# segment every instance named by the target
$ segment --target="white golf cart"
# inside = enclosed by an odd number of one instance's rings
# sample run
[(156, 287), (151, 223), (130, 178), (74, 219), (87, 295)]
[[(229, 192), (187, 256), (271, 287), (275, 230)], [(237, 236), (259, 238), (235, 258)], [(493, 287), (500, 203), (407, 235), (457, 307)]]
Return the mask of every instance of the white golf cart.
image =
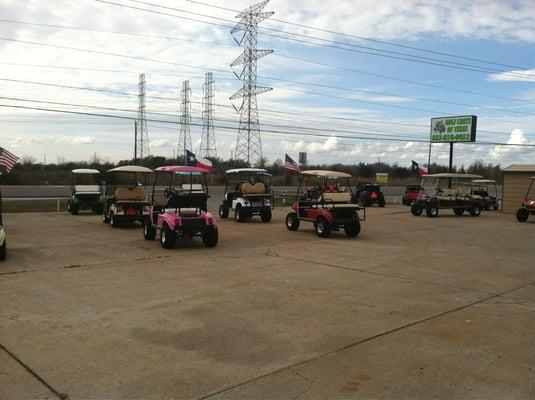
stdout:
[(270, 188), (271, 184), (271, 175), (265, 169), (249, 168), (244, 168), (240, 169), (233, 169), (226, 171), (226, 181), (224, 193), (224, 199), (219, 208), (219, 214), (220, 218), (224, 219), (228, 218), (230, 210), (234, 212), (236, 222), (243, 222), (248, 218), (257, 215), (261, 217), (262, 222), (267, 222), (271, 221), (274, 204), (274, 198), (273, 193)]
[(71, 196), (68, 202), (67, 209), (72, 215), (77, 215), (82, 210), (90, 210), (95, 213), (99, 214), (102, 213), (101, 190), (100, 191), (99, 179), (100, 171), (93, 169), (74, 169), (72, 173)]
[(122, 223), (129, 223), (138, 221), (144, 223), (149, 216), (149, 208), (150, 204), (145, 189), (147, 186), (149, 177), (153, 172), (151, 169), (140, 166), (129, 165), (127, 166), (121, 166), (107, 171), (106, 176), (106, 180), (103, 186), (103, 195), (102, 202), (103, 206), (102, 221), (109, 224), (113, 227), (117, 227)]

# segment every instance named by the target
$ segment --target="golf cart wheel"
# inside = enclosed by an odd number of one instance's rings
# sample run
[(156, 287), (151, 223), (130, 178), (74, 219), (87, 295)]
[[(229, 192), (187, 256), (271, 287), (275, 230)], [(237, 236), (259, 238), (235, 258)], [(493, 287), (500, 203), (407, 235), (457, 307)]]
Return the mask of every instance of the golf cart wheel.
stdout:
[(434, 207), (430, 207), (426, 209), (426, 215), (431, 218), (433, 218), (437, 216), (439, 212), (438, 208)]
[(378, 198), (377, 201), (378, 206), (381, 208), (385, 207), (386, 203), (385, 199), (383, 194), (381, 193)]
[(453, 210), (455, 215), (460, 216), (462, 216), (464, 213), (465, 209), (461, 208), (454, 208)]
[(480, 215), (481, 214), (481, 210), (480, 206), (476, 205), (469, 209), (469, 212), (472, 217), (476, 217)]
[(219, 208), (219, 217), (222, 219), (227, 219), (229, 215), (229, 210), (226, 206), (222, 205)]
[(6, 241), (4, 238), (4, 241), (2, 245), (0, 247), (0, 261), (4, 261), (6, 259), (7, 249)]
[(287, 229), (291, 231), (295, 231), (298, 230), (300, 223), (299, 219), (296, 213), (294, 212), (290, 212), (292, 213), (287, 214), (286, 221), (286, 225)]
[(316, 234), (320, 237), (327, 237), (330, 235), (331, 231), (331, 225), (326, 218), (322, 217), (318, 217), (318, 218), (315, 223), (315, 228)]
[(143, 225), (143, 229), (144, 239), (147, 240), (154, 240), (156, 236), (156, 229), (152, 224), (150, 220), (151, 219), (146, 219)]
[(519, 222), (525, 222), (528, 220), (529, 214), (528, 210), (525, 208), (520, 208), (517, 212), (516, 217)]
[(207, 247), (214, 247), (217, 245), (218, 239), (218, 231), (216, 227), (210, 227), (205, 230), (203, 237), (203, 244)]
[(79, 204), (75, 203), (71, 203), (70, 210), (71, 214), (74, 215), (78, 215), (79, 211)]
[(262, 222), (266, 223), (270, 222), (272, 218), (272, 214), (271, 210), (261, 211), (260, 215)]
[(346, 234), (346, 236), (351, 237), (356, 237), (359, 235), (361, 228), (360, 222), (357, 220), (351, 220), (353, 221), (349, 221), (344, 224), (344, 230)]
[(422, 214), (423, 210), (421, 206), (417, 204), (413, 204), (411, 207), (411, 213), (415, 216), (420, 216)]
[(113, 228), (117, 228), (119, 225), (119, 220), (118, 222), (113, 212), (111, 213), (110, 214), (110, 224)]
[(407, 205), (407, 201), (406, 201), (405, 197), (402, 197), (401, 202), (402, 205)]
[(103, 213), (102, 216), (102, 222), (105, 223), (109, 223), (110, 221), (110, 217), (109, 219), (108, 215)]
[(241, 223), (245, 221), (246, 217), (241, 205), (237, 205), (235, 211), (235, 218), (236, 222)]
[(70, 214), (71, 210), (71, 200), (68, 200), (67, 205), (67, 212), (69, 212)]
[(161, 230), (160, 235), (160, 240), (162, 247), (166, 249), (173, 249), (176, 243), (176, 234), (170, 229), (166, 223), (164, 223)]

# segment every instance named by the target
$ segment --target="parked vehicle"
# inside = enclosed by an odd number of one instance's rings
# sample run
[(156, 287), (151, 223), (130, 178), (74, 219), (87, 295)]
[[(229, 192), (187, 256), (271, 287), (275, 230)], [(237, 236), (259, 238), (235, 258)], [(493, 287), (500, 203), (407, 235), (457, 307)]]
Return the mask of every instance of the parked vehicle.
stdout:
[(208, 171), (202, 168), (183, 166), (164, 166), (156, 169), (153, 185), (149, 213), (144, 225), (144, 239), (149, 240), (154, 240), (158, 231), (160, 232), (160, 241), (163, 248), (170, 249), (175, 246), (177, 238), (192, 238), (196, 236), (201, 237), (205, 246), (210, 247), (216, 246), (218, 239), (218, 231), (215, 218), (211, 213), (207, 211), (208, 189), (206, 177)]
[(404, 196), (402, 198), (402, 204), (405, 205), (410, 206), (422, 196), (425, 195), (425, 191), (423, 187), (420, 185), (409, 184), (411, 185), (406, 185), (406, 188)]
[(100, 171), (93, 169), (74, 169), (72, 173), (71, 196), (67, 205), (67, 209), (72, 215), (76, 215), (83, 210), (90, 210), (95, 213), (100, 214), (102, 212), (101, 189), (99, 183)]
[(499, 209), (498, 198), (498, 192), (497, 183), (495, 180), (485, 179), (477, 179), (471, 181), (472, 187), (471, 191), (473, 196), (479, 196), (482, 209), (486, 211), (493, 211)]
[(436, 187), (433, 195), (425, 194), (412, 204), (411, 211), (413, 215), (418, 216), (425, 210), (427, 217), (436, 217), (441, 209), (451, 209), (456, 215), (461, 216), (465, 211), (469, 212), (471, 216), (479, 216), (481, 212), (480, 200), (479, 196), (475, 197), (471, 192), (470, 180), (483, 178), (479, 175), (465, 174), (459, 174), (439, 173), (441, 174), (426, 175), (422, 177), (422, 187), (430, 186), (431, 182)]
[[(300, 221), (312, 222), (316, 233), (320, 237), (328, 237), (332, 231), (339, 231), (342, 227), (348, 237), (355, 237), (359, 235), (361, 228), (360, 222), (365, 220), (366, 213), (364, 208), (352, 202), (353, 195), (349, 180), (352, 176), (342, 172), (318, 170), (301, 171), (300, 180), (295, 202), (292, 206), (293, 211), (286, 216), (286, 226), (288, 230), (295, 231), (300, 227)], [(360, 210), (364, 210), (362, 219), (359, 215)]]
[(219, 214), (220, 218), (224, 219), (228, 218), (230, 212), (234, 212), (234, 217), (237, 222), (243, 222), (248, 218), (255, 216), (260, 216), (262, 222), (270, 222), (272, 218), (272, 210), (274, 206), (274, 196), (271, 190), (271, 175), (264, 169), (246, 168), (240, 169), (233, 169), (226, 171), (226, 179), (224, 193), (224, 199), (219, 208)]
[(519, 222), (526, 222), (530, 215), (535, 215), (535, 194), (533, 193), (535, 190), (535, 176), (530, 178), (530, 184), (527, 191), (526, 195), (522, 201), (521, 208), (518, 209), (516, 216)]
[(146, 220), (149, 215), (149, 207), (150, 205), (146, 191), (148, 177), (154, 172), (151, 169), (140, 166), (129, 165), (127, 166), (121, 166), (107, 171), (106, 176), (106, 180), (103, 186), (103, 199), (102, 197), (103, 210), (102, 219), (104, 223), (109, 223), (113, 227), (117, 227), (122, 223), (134, 222), (138, 221), (142, 223)]
[(352, 201), (366, 207), (373, 206), (371, 205), (376, 204), (380, 207), (385, 207), (386, 202), (383, 194), (381, 191), (380, 185), (367, 182), (358, 182), (355, 193), (353, 197)]
[(0, 261), (4, 261), (6, 258), (7, 254), (7, 250), (6, 235), (3, 222), (3, 215), (2, 198), (2, 194), (0, 190)]

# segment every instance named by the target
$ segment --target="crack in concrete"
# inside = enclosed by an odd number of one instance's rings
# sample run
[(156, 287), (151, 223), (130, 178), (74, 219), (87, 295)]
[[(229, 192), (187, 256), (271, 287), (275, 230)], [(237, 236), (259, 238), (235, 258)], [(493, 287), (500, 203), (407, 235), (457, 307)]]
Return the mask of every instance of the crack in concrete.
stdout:
[(293, 397), (292, 400), (296, 400), (300, 398), (302, 396), (309, 392), (314, 382), (303, 374), (300, 373), (293, 368), (289, 366), (289, 370), (293, 372), (294, 374), (308, 382), (308, 385), (306, 389), (302, 392)]
[(294, 368), (337, 354), (354, 347), (415, 326), (438, 319), (450, 314), (467, 309), (506, 294), (526, 287), (535, 284), (535, 281), (533, 281), (496, 294), (494, 294), (470, 303), (418, 320), (399, 326), (377, 334), (345, 345), (337, 349), (326, 352), (302, 361), (286, 366), (237, 384), (219, 390), (197, 398), (197, 400), (204, 400), (251, 383), (255, 383), (261, 379), (268, 377), (289, 369), (295, 372)]
[(0, 349), (2, 350), (29, 373), (41, 383), (57, 397), (62, 400), (68, 400), (68, 394), (62, 393), (57, 390), (46, 381), (30, 367), (26, 364), (17, 356), (12, 352), (5, 347), (4, 345), (0, 344)]

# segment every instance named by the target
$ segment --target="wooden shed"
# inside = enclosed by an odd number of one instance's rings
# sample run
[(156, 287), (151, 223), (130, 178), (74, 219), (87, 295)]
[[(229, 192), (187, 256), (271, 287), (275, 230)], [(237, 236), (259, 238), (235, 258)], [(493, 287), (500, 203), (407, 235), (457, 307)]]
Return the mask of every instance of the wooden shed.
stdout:
[(535, 176), (535, 164), (513, 164), (503, 170), (504, 177), (503, 182), (503, 190), (502, 211), (506, 213), (516, 213), (520, 205), (523, 198), (526, 194), (530, 181), (530, 177)]

